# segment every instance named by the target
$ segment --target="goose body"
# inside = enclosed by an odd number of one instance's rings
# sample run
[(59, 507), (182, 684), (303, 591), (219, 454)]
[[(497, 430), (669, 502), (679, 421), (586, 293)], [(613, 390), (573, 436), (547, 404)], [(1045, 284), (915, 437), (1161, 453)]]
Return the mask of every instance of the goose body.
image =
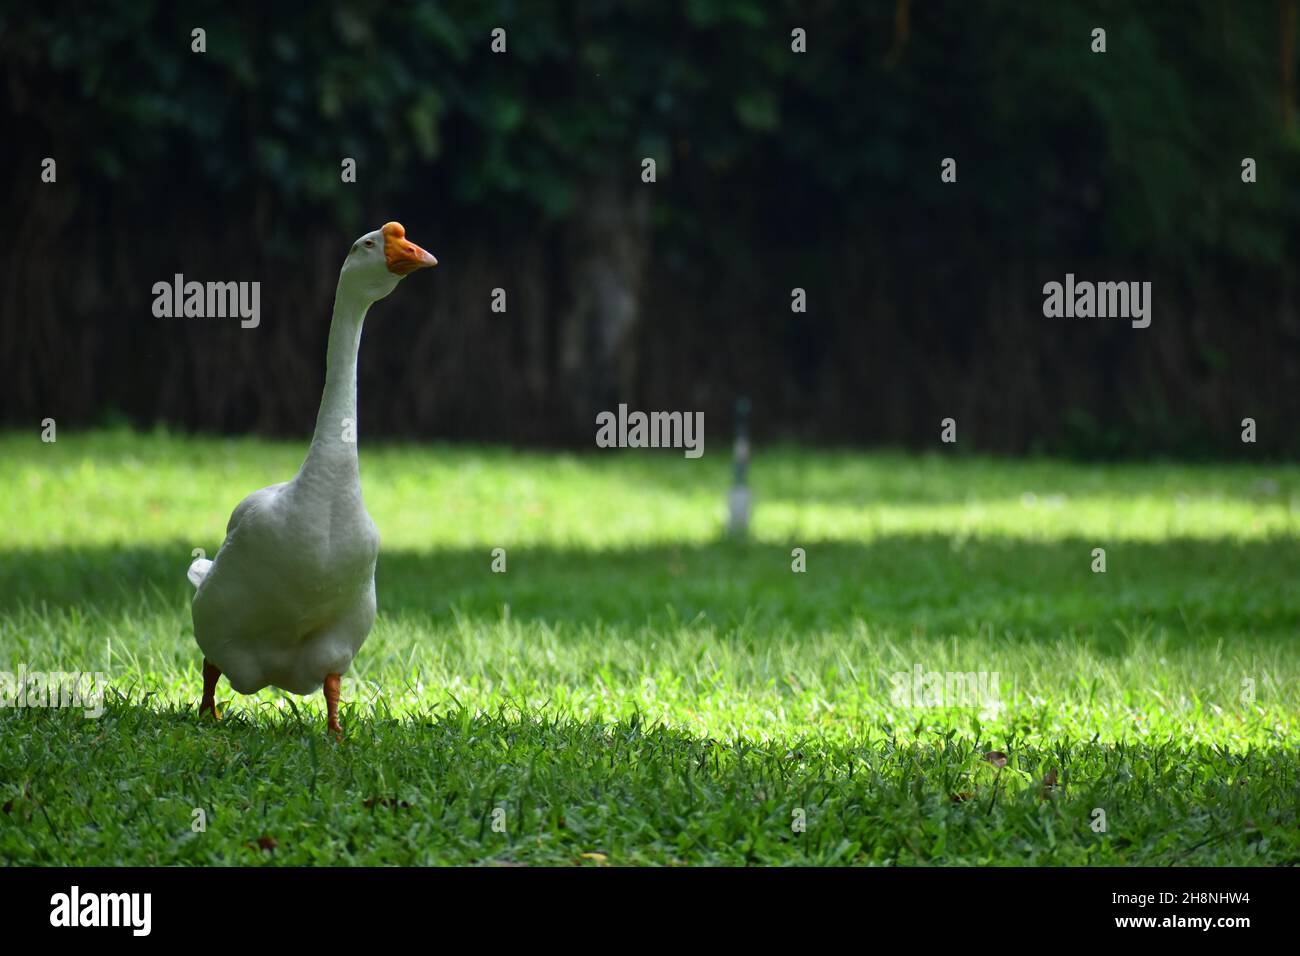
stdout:
[(216, 714), (213, 693), (217, 678), (224, 672), (235, 691), (247, 694), (271, 685), (300, 695), (325, 687), (332, 729), (337, 730), (338, 678), (346, 672), (369, 633), (377, 613), (374, 580), (380, 536), (363, 503), (356, 443), (356, 371), (362, 324), (371, 304), (389, 294), (403, 275), (437, 263), (430, 254), (406, 240), (401, 224), (390, 223), (356, 241), (341, 271), (330, 330), (325, 387), (312, 443), (301, 468), (292, 480), (263, 488), (245, 497), (232, 512), (222, 546), (211, 561), (201, 557), (192, 563), (187, 576), (197, 588), (192, 604), (195, 638), (205, 657), (203, 710)]
[(322, 489), (300, 479), (257, 490), (242, 501), (230, 518), (224, 543), (200, 583), (192, 604), (196, 639), (206, 658), (223, 672), (236, 692), (248, 694), (270, 685), (298, 694), (314, 693), (329, 673), (344, 674), (369, 633), (376, 613), (374, 578), (380, 536), (361, 499), (359, 482), (340, 481), (341, 494), (321, 494)]

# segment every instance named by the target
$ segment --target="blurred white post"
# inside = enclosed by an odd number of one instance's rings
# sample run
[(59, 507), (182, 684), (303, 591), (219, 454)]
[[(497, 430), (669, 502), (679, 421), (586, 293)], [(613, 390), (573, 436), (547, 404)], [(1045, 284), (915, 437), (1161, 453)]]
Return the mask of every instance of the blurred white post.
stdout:
[(750, 446), (748, 434), (750, 403), (749, 398), (741, 397), (736, 404), (734, 455), (734, 483), (729, 495), (729, 505), (728, 532), (735, 537), (745, 537), (748, 533), (751, 511), (751, 495), (747, 483), (750, 454)]

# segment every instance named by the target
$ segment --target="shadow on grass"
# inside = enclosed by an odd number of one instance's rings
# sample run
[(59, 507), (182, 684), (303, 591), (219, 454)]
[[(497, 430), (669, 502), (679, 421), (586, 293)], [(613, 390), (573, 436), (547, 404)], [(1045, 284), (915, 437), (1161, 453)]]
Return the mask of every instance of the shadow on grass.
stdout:
[[(806, 573), (793, 573), (788, 546), (730, 543), (599, 551), (545, 547), (510, 549), (506, 573), (493, 573), (491, 548), (381, 552), (377, 577), (380, 613), (392, 617), (446, 617), (454, 612), (471, 619), (499, 619), (508, 605), (511, 618), (577, 625), (659, 626), (702, 620), (723, 628), (746, 624), (796, 631), (840, 627), (858, 619), (875, 628), (1040, 636), (1073, 629), (1091, 633), (1115, 621), (1148, 623), (1189, 635), (1253, 634), (1291, 638), (1300, 624), (1300, 598), (1293, 544), (1284, 540), (1239, 543), (1184, 539), (1110, 546), (1105, 575), (1091, 572), (1093, 542), (1074, 538), (1047, 542), (912, 535), (882, 538), (862, 545), (841, 542), (799, 542), (806, 552)], [(0, 615), (39, 606), (116, 613), (147, 607), (185, 609), (193, 592), (184, 576), (191, 556), (187, 543), (168, 546), (121, 548), (97, 547), (0, 552)]]
[[(1119, 501), (1147, 495), (1205, 497), (1288, 508), (1291, 497), (1300, 490), (1300, 469), (1290, 463), (1191, 463), (1163, 460), (1089, 464), (1050, 458), (1008, 459), (961, 453), (910, 453), (887, 450), (816, 450), (779, 447), (756, 451), (749, 474), (759, 501), (803, 506), (835, 505), (859, 508), (883, 506), (914, 507), (1018, 501), (1026, 492), (1042, 498), (1061, 496), (1076, 501), (1099, 497)], [(730, 462), (721, 456), (701, 462), (678, 460), (671, 451), (652, 453), (617, 453), (602, 457), (576, 456), (577, 460), (596, 471), (607, 468), (629, 486), (692, 494), (706, 484), (720, 493), (730, 485)]]

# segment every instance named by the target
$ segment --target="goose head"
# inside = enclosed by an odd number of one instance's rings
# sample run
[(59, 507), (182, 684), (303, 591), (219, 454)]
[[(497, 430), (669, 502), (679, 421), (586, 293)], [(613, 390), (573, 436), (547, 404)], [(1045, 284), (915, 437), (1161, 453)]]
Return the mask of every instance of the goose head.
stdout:
[(350, 250), (340, 273), (340, 283), (353, 288), (369, 302), (378, 301), (391, 293), (401, 279), (412, 272), (437, 265), (437, 259), (424, 249), (406, 239), (404, 226), (397, 222), (388, 222), (384, 226), (357, 239)]

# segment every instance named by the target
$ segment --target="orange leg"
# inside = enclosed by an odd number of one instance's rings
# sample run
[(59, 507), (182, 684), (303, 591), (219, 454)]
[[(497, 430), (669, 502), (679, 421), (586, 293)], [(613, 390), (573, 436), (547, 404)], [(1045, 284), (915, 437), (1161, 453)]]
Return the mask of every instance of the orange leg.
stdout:
[(204, 682), (203, 695), (199, 708), (200, 715), (210, 711), (214, 719), (219, 719), (220, 715), (215, 706), (215, 689), (221, 674), (220, 670), (205, 658), (203, 666), (203, 678)]
[(328, 719), (328, 728), (336, 737), (341, 738), (342, 730), (338, 720), (338, 708), (340, 692), (340, 676), (336, 674), (328, 674), (324, 681), (324, 693), (327, 705)]

